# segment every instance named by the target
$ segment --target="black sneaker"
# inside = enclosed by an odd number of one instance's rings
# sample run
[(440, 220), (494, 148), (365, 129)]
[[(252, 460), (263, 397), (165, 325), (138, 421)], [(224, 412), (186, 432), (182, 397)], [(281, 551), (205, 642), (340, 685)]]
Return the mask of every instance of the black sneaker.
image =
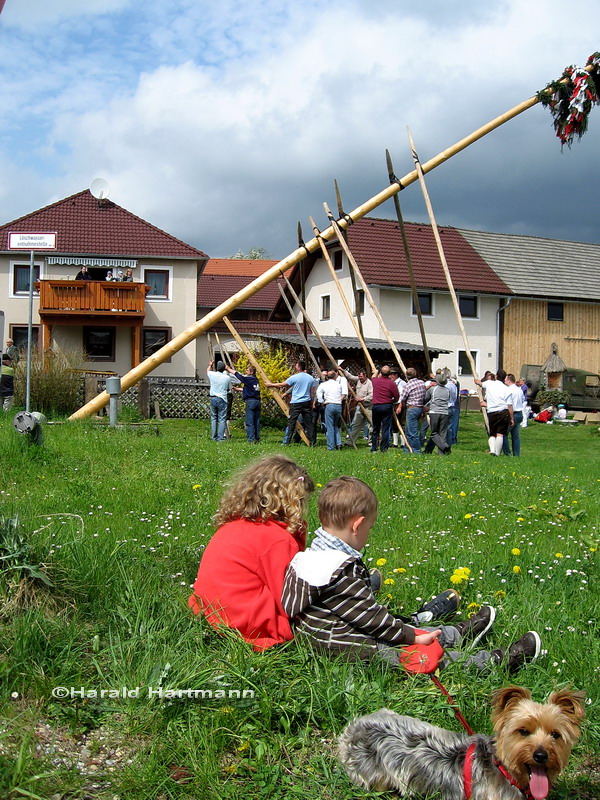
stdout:
[(509, 648), (507, 656), (507, 668), (510, 673), (517, 672), (525, 663), (533, 663), (538, 658), (541, 648), (541, 639), (538, 633), (534, 631), (529, 631), (523, 637), (512, 644)]
[(470, 647), (472, 647), (481, 640), (482, 637), (489, 631), (493, 624), (496, 616), (496, 609), (491, 606), (483, 606), (478, 612), (470, 616), (468, 620), (456, 623), (454, 626), (459, 632), (462, 638), (470, 639)]
[(382, 574), (379, 569), (374, 568), (369, 571), (371, 588), (375, 595), (381, 588), (382, 584)]
[(412, 616), (415, 625), (417, 626), (429, 623), (433, 620), (442, 619), (455, 614), (459, 606), (460, 600), (460, 594), (454, 589), (448, 589), (422, 605), (418, 611)]

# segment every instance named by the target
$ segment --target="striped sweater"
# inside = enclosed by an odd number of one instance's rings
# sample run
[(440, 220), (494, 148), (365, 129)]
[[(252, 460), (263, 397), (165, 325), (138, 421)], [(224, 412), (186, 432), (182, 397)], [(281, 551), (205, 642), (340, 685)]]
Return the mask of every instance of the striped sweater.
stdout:
[(282, 597), (283, 608), (291, 619), (297, 633), (305, 634), (317, 645), (335, 652), (345, 652), (355, 658), (368, 659), (377, 652), (378, 644), (394, 645), (411, 644), (415, 641), (414, 629), (377, 602), (371, 588), (368, 569), (359, 557), (337, 549), (308, 550), (296, 554), (285, 573)]

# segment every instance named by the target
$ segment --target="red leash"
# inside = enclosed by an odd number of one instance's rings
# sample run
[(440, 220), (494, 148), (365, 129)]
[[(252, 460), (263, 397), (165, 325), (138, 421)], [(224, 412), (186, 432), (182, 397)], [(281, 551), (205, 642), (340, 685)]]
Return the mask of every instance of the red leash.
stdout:
[(473, 735), (474, 732), (462, 714), (456, 702), (449, 693), (436, 676), (432, 673), (430, 676), (433, 682), (447, 699), (453, 710), (457, 718), (469, 735)]

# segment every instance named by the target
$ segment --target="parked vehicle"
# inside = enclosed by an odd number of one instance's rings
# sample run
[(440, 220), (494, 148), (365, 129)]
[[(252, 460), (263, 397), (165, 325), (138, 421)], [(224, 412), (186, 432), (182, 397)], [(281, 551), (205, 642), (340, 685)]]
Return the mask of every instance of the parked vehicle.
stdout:
[(532, 406), (536, 406), (536, 397), (539, 389), (561, 389), (569, 394), (568, 408), (576, 410), (600, 410), (600, 375), (584, 370), (568, 368), (562, 374), (562, 386), (547, 386), (546, 377), (540, 365), (521, 365), (521, 377), (527, 384), (531, 384), (529, 395), (532, 402)]

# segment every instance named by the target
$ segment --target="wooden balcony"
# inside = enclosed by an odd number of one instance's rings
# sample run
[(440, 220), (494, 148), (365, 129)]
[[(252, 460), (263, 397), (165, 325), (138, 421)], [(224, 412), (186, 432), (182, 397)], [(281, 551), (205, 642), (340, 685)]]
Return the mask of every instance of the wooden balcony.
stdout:
[(145, 314), (145, 297), (150, 287), (144, 283), (92, 281), (55, 280), (40, 280), (34, 285), (39, 292), (39, 312), (41, 320), (47, 324), (81, 324), (86, 319), (89, 325), (90, 317), (95, 317), (96, 324), (141, 325)]

